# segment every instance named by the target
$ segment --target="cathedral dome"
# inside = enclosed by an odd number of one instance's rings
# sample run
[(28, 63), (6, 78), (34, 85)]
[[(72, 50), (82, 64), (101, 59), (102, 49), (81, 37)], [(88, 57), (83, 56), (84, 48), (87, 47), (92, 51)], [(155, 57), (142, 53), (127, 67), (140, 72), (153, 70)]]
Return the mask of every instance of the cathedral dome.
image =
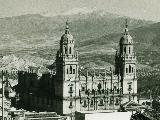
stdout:
[(70, 33), (68, 25), (68, 22), (66, 22), (66, 24), (65, 33), (61, 36), (61, 40), (66, 43), (68, 43), (68, 40), (73, 40), (73, 37)]
[(66, 33), (62, 35), (61, 39), (61, 43), (68, 44), (70, 40), (73, 40), (73, 36), (69, 33), (70, 34), (66, 34)]
[(120, 40), (120, 44), (133, 44), (133, 40), (131, 36), (128, 34), (124, 34), (124, 36), (122, 36)]
[(124, 35), (122, 36), (120, 40), (120, 44), (133, 44), (133, 40), (130, 34), (129, 34), (127, 22), (126, 21), (126, 26)]
[(61, 39), (64, 40), (72, 40), (73, 38), (74, 37), (70, 34), (71, 33), (67, 34), (66, 33), (62, 35)]

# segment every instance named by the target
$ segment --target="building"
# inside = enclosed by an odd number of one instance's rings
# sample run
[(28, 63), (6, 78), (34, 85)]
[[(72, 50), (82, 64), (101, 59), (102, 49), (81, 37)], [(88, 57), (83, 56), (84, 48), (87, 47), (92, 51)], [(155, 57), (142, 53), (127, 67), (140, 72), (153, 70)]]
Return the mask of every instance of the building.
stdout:
[(37, 112), (33, 111), (31, 112), (23, 110), (24, 109), (16, 110), (15, 108), (11, 108), (8, 112), (7, 119), (5, 120), (15, 120), (13, 119), (20, 120), (34, 120), (32, 119), (37, 120), (43, 120), (41, 119), (46, 120), (50, 119), (53, 120), (65, 120), (68, 118), (65, 116), (61, 116), (54, 112)]
[(132, 113), (130, 112), (115, 112), (109, 111), (111, 112), (107, 111), (109, 112), (102, 112), (100, 113), (92, 111), (88, 112), (90, 111), (84, 111), (78, 112), (79, 111), (75, 112), (75, 120), (98, 120), (96, 119), (101, 120), (107, 120), (105, 119), (110, 120), (130, 120)]
[[(137, 86), (136, 69), (136, 56), (134, 50), (134, 42), (132, 38), (129, 33), (128, 28), (127, 22), (126, 25), (125, 32), (124, 34), (121, 38), (119, 44), (119, 52), (116, 52), (115, 61), (115, 74), (120, 75), (121, 78), (120, 78), (122, 90), (123, 95), (127, 95), (128, 93), (133, 96), (133, 101), (135, 98), (137, 102), (137, 96), (136, 98), (137, 90)], [(131, 99), (131, 97), (128, 98)]]
[(98, 120), (96, 119), (101, 120), (107, 120), (105, 119), (110, 120), (152, 120), (150, 119), (141, 113), (139, 112), (137, 112), (133, 114), (130, 112), (103, 112), (99, 113), (92, 111), (83, 111), (79, 112), (75, 112), (75, 120)]
[(115, 56), (115, 72), (112, 67), (108, 70), (104, 68), (100, 69), (94, 69), (90, 71), (84, 69), (80, 69), (79, 64), (78, 53), (75, 48), (75, 40), (71, 34), (69, 29), (68, 22), (66, 24), (65, 32), (62, 36), (60, 42), (60, 47), (56, 55), (56, 59), (54, 64), (55, 68), (49, 70), (51, 71), (40, 76), (37, 75), (39, 74), (32, 70), (28, 71), (18, 71), (18, 82), (17, 91), (19, 94), (19, 107), (29, 110), (42, 111), (53, 111), (59, 114), (67, 114), (71, 113), (75, 111), (94, 111), (112, 109), (119, 109), (119, 107), (122, 103), (133, 100), (136, 101), (137, 88), (136, 71), (136, 56), (134, 52), (134, 44), (133, 40), (128, 31), (127, 24), (125, 30), (124, 34), (120, 40), (119, 44), (120, 48), (117, 52)]
[(151, 120), (151, 119), (139, 112), (134, 113), (136, 114), (131, 115), (131, 119), (129, 120)]

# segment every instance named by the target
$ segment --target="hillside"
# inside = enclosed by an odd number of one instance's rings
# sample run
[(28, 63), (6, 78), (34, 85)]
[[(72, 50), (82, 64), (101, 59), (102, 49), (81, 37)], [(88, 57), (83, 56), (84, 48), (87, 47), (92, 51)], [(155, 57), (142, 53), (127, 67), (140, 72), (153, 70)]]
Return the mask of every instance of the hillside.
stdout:
[[(134, 40), (135, 44), (135, 51), (137, 55), (138, 61), (140, 64), (147, 65), (154, 68), (160, 68), (160, 41), (159, 43), (160, 37), (160, 32), (159, 34), (160, 28), (160, 23), (157, 23), (149, 25), (133, 29), (129, 31)], [(80, 49), (83, 48), (83, 51), (87, 51), (88, 49), (93, 50), (91, 49), (97, 48), (98, 50), (98, 54), (101, 54), (102, 50), (107, 56), (114, 56), (116, 49), (118, 49), (118, 44), (120, 37), (124, 34), (122, 33), (113, 33), (115, 34), (106, 35), (99, 38), (87, 40), (81, 44)], [(96, 54), (97, 51), (93, 52), (90, 55), (92, 54)], [(110, 49), (110, 52), (106, 52), (108, 48), (109, 51)], [(87, 54), (89, 55), (89, 53), (84, 53), (83, 55)], [(113, 59), (109, 62), (112, 63), (113, 63), (112, 61)], [(103, 57), (102, 58), (103, 60)]]
[[(61, 36), (64, 32), (66, 18), (68, 17), (64, 16), (46, 17), (36, 14), (32, 15), (24, 15), (15, 17), (1, 18), (0, 21), (0, 43), (1, 41), (0, 47), (1, 53), (0, 51), (0, 56), (4, 56), (13, 54), (18, 55), (28, 55), (36, 57), (38, 57), (49, 60), (54, 60), (57, 49), (59, 49), (59, 41)], [(76, 46), (80, 53), (80, 58), (84, 56), (88, 51), (92, 52), (92, 48), (84, 46), (86, 50), (87, 51), (83, 51), (82, 45), (87, 41), (93, 39), (99, 38), (102, 36), (120, 32), (123, 30), (126, 17), (121, 16), (109, 13), (102, 11), (95, 11), (90, 13), (84, 14), (80, 14), (70, 15), (69, 18), (70, 26), (70, 30), (74, 37), (76, 41)], [(128, 19), (130, 25), (130, 29), (138, 28), (139, 27), (148, 25), (152, 23), (151, 21), (137, 20), (136, 19), (128, 18)], [(107, 50), (104, 44), (104, 49), (107, 54), (111, 51), (111, 52), (115, 49), (113, 48), (108, 48)], [(101, 45), (98, 50), (99, 50), (105, 55), (101, 49)], [(94, 63), (98, 65), (101, 61), (97, 62), (99, 63)], [(106, 46), (110, 45), (107, 42)], [(106, 64), (106, 62), (105, 61), (102, 65)], [(91, 41), (88, 45), (92, 43)]]
[[(69, 18), (70, 26), (69, 24), (70, 30), (76, 41), (76, 48), (79, 52), (80, 65), (87, 67), (109, 67), (114, 65), (114, 58), (115, 52), (118, 47), (118, 43), (123, 33), (125, 24), (125, 19), (127, 18), (129, 26), (130, 33), (133, 38), (135, 42), (135, 50), (137, 54), (138, 60), (138, 68), (140, 71), (138, 74), (144, 69), (148, 72), (157, 68), (160, 69), (160, 44), (159, 40), (160, 32), (160, 23), (155, 23), (150, 21), (140, 20), (121, 16), (109, 13), (102, 11), (95, 11), (90, 13), (70, 15)], [(68, 17), (64, 16), (46, 17), (36, 14), (32, 15), (24, 15), (15, 17), (3, 18), (0, 19), (0, 57), (0, 70), (5, 69), (10, 70), (14, 69), (23, 70), (30, 66), (43, 68), (41, 70), (46, 66), (54, 62), (56, 54), (56, 52), (59, 48), (59, 41), (61, 36), (64, 32), (66, 18)], [(150, 87), (156, 84), (152, 84), (149, 88), (147, 83), (150, 83), (149, 80), (144, 77), (139, 77), (138, 84), (142, 92), (146, 93)]]
[[(138, 90), (141, 95), (141, 97), (145, 97), (149, 98), (148, 94), (150, 90), (153, 97), (160, 95), (160, 76), (159, 72), (160, 66), (160, 41), (159, 43), (160, 37), (160, 23), (156, 23), (154, 24), (148, 25), (133, 29), (129, 31), (134, 40), (135, 44), (135, 51), (137, 55), (138, 65), (137, 63), (138, 72), (137, 70), (138, 76)], [(118, 49), (118, 44), (120, 37), (124, 34), (122, 33), (118, 33), (114, 34), (106, 35), (96, 39), (91, 39), (86, 41), (81, 44), (80, 48), (84, 49), (82, 51), (93, 50), (89, 53), (82, 52), (82, 54), (81, 61), (86, 61), (89, 63), (96, 59), (96, 62), (100, 62), (103, 65), (104, 61), (108, 61), (109, 63), (114, 64), (114, 58), (115, 50)], [(109, 48), (111, 52), (106, 52)], [(93, 66), (96, 64), (92, 64)], [(85, 64), (87, 63), (82, 63)]]
[(4, 57), (0, 59), (0, 70), (6, 70), (10, 71), (15, 70), (26, 70), (29, 68), (27, 67), (32, 67), (37, 68), (47, 66), (53, 63), (55, 61), (51, 61), (36, 57), (27, 55), (19, 56), (17, 56), (13, 54), (12, 55), (4, 56)]

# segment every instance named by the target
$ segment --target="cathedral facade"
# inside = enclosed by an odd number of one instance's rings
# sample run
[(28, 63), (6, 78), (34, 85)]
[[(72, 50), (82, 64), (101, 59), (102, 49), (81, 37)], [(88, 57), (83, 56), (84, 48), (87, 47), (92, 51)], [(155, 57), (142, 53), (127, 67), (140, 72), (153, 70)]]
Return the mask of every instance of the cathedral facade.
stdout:
[(128, 101), (137, 101), (137, 90), (136, 67), (136, 56), (134, 52), (134, 44), (133, 40), (128, 31), (128, 27), (127, 24), (125, 29), (124, 34), (121, 38), (119, 44), (119, 49), (116, 53), (115, 58), (115, 71), (112, 67), (108, 70), (104, 68), (95, 69), (89, 70), (80, 68), (79, 65), (78, 53), (75, 49), (75, 40), (71, 34), (69, 28), (68, 23), (66, 23), (65, 31), (60, 40), (60, 47), (56, 54), (56, 58), (55, 62), (56, 66), (55, 72), (51, 71), (39, 77), (37, 73), (33, 71), (18, 71), (18, 85), (17, 90), (19, 94), (19, 101), (18, 106), (25, 109), (29, 110), (40, 111), (53, 111), (59, 114), (67, 114), (71, 113), (75, 111), (81, 111), (106, 110), (119, 109), (120, 105)]

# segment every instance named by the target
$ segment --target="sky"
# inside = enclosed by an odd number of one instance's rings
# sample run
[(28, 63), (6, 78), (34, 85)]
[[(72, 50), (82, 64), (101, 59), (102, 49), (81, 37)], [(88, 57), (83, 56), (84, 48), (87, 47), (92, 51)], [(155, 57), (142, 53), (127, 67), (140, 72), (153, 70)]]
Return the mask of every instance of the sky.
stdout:
[(143, 19), (156, 21), (160, 21), (160, 0), (0, 0), (0, 17), (4, 17), (17, 16), (25, 14), (39, 14), (47, 16), (65, 15), (74, 14), (75, 14), (80, 11), (83, 12), (90, 12), (96, 10), (104, 10), (104, 11), (118, 14), (128, 16), (130, 17)]

